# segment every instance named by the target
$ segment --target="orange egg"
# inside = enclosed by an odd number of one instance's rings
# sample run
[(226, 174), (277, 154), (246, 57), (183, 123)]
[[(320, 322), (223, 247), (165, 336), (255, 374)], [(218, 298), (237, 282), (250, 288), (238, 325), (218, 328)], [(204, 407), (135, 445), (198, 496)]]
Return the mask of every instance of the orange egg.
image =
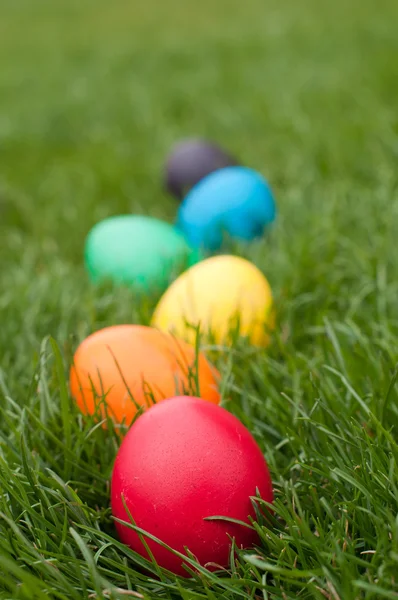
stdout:
[[(117, 325), (100, 330), (87, 337), (77, 349), (70, 372), (70, 390), (83, 414), (96, 414), (103, 419), (107, 413), (117, 425), (130, 424), (140, 407), (147, 407), (166, 398), (191, 392), (196, 393), (209, 402), (218, 404), (220, 399), (217, 384), (220, 375), (201, 352), (197, 357), (194, 347), (170, 335), (150, 327), (135, 325)], [(200, 389), (194, 388), (197, 381)]]

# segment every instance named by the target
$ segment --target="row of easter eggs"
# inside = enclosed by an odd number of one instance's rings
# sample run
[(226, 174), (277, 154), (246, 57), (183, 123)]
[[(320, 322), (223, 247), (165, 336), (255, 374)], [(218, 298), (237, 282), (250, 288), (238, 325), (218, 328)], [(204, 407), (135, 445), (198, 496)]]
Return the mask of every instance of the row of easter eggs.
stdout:
[[(140, 294), (163, 293), (152, 317), (151, 327), (139, 325), (118, 325), (97, 331), (81, 343), (75, 354), (70, 373), (70, 391), (83, 413), (93, 415), (106, 426), (109, 417), (122, 435), (130, 427), (117, 454), (112, 477), (112, 510), (120, 538), (148, 559), (148, 549), (160, 565), (182, 575), (186, 574), (186, 547), (190, 549), (201, 564), (212, 563), (227, 567), (230, 556), (230, 539), (234, 536), (237, 547), (248, 547), (257, 541), (257, 534), (248, 522), (255, 517), (252, 499), (258, 491), (266, 502), (273, 502), (272, 484), (264, 457), (250, 433), (236, 418), (220, 406), (219, 372), (196, 347), (198, 333), (208, 341), (225, 344), (235, 335), (247, 336), (253, 344), (266, 345), (273, 325), (273, 301), (270, 287), (264, 275), (248, 260), (227, 254), (206, 258), (206, 253), (221, 249), (225, 235), (241, 240), (249, 240), (260, 235), (276, 216), (272, 194), (264, 178), (253, 170), (240, 166), (219, 148), (200, 141), (189, 141), (178, 146), (169, 159), (166, 170), (166, 186), (181, 201), (175, 226), (150, 217), (129, 215), (116, 216), (98, 223), (88, 235), (85, 248), (85, 264), (92, 280), (129, 284)], [(136, 528), (153, 536), (143, 542)], [(232, 521), (214, 519), (215, 514), (230, 517)], [(126, 525), (133, 517), (134, 527)]]

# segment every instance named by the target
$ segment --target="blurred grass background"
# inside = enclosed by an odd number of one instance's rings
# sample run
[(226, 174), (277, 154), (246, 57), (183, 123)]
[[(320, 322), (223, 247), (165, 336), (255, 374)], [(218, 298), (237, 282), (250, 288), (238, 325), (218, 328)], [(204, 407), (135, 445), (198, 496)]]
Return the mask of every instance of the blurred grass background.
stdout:
[[(390, 169), (394, 171), (396, 155), (396, 61), (398, 40), (392, 23), (398, 19), (396, 2), (383, 1), (376, 10), (372, 2), (288, 2), (250, 0), (244, 4), (234, 0), (203, 1), (197, 6), (177, 0), (163, 2), (48, 1), (2, 0), (0, 26), (0, 99), (1, 181), (27, 196), (20, 211), (27, 218), (26, 229), (36, 239), (60, 240), (75, 235), (76, 243), (61, 251), (65, 258), (77, 260), (86, 229), (99, 218), (116, 211), (144, 210), (159, 215), (173, 216), (174, 205), (161, 193), (160, 184), (163, 161), (172, 143), (181, 137), (197, 135), (213, 137), (254, 167), (262, 170), (275, 187), (283, 214), (292, 186), (302, 197), (305, 207), (313, 208), (306, 196), (307, 187), (322, 182), (318, 203), (325, 203), (329, 186), (341, 186), (354, 178), (366, 186), (373, 185)], [(375, 166), (383, 161), (382, 174)]]

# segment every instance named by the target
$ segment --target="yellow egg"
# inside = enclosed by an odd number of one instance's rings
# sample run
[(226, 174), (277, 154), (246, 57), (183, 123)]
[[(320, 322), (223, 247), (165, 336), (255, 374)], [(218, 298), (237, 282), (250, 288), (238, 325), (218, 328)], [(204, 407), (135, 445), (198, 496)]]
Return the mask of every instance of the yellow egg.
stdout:
[(211, 338), (217, 343), (226, 343), (237, 330), (241, 336), (247, 336), (254, 345), (264, 346), (269, 343), (269, 331), (273, 325), (273, 303), (271, 289), (267, 280), (256, 266), (243, 258), (227, 255), (206, 259), (190, 268), (176, 279), (166, 291), (158, 303), (153, 316), (152, 325), (157, 328), (177, 335), (192, 343), (196, 337), (196, 330), (199, 326), (201, 334), (207, 338)]

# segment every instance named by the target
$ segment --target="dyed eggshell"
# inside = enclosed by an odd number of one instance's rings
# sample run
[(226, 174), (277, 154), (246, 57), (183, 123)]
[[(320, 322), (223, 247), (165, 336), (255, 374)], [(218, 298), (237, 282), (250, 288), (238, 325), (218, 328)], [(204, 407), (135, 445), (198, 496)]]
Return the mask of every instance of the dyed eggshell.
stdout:
[(100, 418), (104, 418), (107, 412), (117, 425), (124, 423), (130, 425), (137, 412), (137, 406), (147, 407), (153, 403), (152, 397), (158, 402), (177, 393), (182, 394), (190, 391), (191, 376), (197, 372), (201, 396), (210, 402), (218, 403), (220, 398), (217, 386), (219, 375), (216, 369), (209, 364), (203, 354), (199, 354), (196, 370), (196, 360), (195, 349), (187, 343), (149, 327), (134, 325), (118, 325), (99, 330), (84, 340), (77, 349), (70, 372), (70, 385), (71, 393), (83, 413), (92, 415), (98, 413)]
[(222, 245), (225, 233), (231, 238), (243, 241), (249, 241), (262, 235), (265, 228), (274, 221), (276, 213), (274, 198), (270, 188), (263, 176), (254, 170), (241, 166), (231, 166), (219, 170), (202, 179), (187, 195), (179, 208), (177, 220), (177, 226), (183, 233), (190, 244), (194, 247), (210, 250), (218, 250)]
[(196, 329), (200, 325), (200, 331), (206, 338), (209, 333), (216, 343), (228, 342), (229, 333), (238, 331), (241, 336), (247, 336), (254, 345), (265, 346), (269, 341), (269, 332), (274, 322), (272, 293), (267, 280), (257, 267), (250, 262), (237, 256), (223, 255), (207, 259), (190, 268), (171, 284), (158, 303), (152, 319), (152, 325), (160, 330), (172, 333), (192, 343), (195, 343)]
[(178, 199), (181, 200), (192, 187), (207, 175), (221, 168), (228, 166), (237, 164), (236, 159), (231, 156), (214, 143), (199, 139), (188, 139), (180, 142), (174, 147), (166, 163), (165, 170), (165, 185), (167, 190)]
[[(118, 452), (114, 466), (111, 485), (111, 499), (113, 516), (125, 522), (131, 522), (123, 503), (123, 499), (136, 525), (184, 555), (186, 546), (201, 564), (213, 563), (225, 567), (229, 564), (230, 537), (234, 538), (238, 547), (249, 548), (258, 541), (256, 532), (242, 525), (229, 523), (224, 520), (205, 520), (206, 517), (223, 516), (246, 522), (255, 515), (250, 498), (259, 490), (261, 497), (269, 503), (273, 501), (272, 483), (266, 462), (254, 438), (239, 420), (225, 409), (194, 397), (175, 397), (158, 404), (137, 419), (126, 436)], [(156, 542), (145, 538), (158, 564), (180, 575), (187, 575), (182, 560)], [(120, 539), (140, 554), (149, 558), (137, 533), (120, 523), (116, 523)]]
[(198, 252), (192, 249), (185, 240), (183, 234), (170, 224), (154, 218), (136, 215), (121, 215), (108, 218), (96, 224), (88, 234), (85, 245), (85, 266), (93, 283), (105, 280), (131, 285), (137, 289), (146, 292), (154, 290), (163, 291), (171, 280), (186, 268), (199, 260)]

